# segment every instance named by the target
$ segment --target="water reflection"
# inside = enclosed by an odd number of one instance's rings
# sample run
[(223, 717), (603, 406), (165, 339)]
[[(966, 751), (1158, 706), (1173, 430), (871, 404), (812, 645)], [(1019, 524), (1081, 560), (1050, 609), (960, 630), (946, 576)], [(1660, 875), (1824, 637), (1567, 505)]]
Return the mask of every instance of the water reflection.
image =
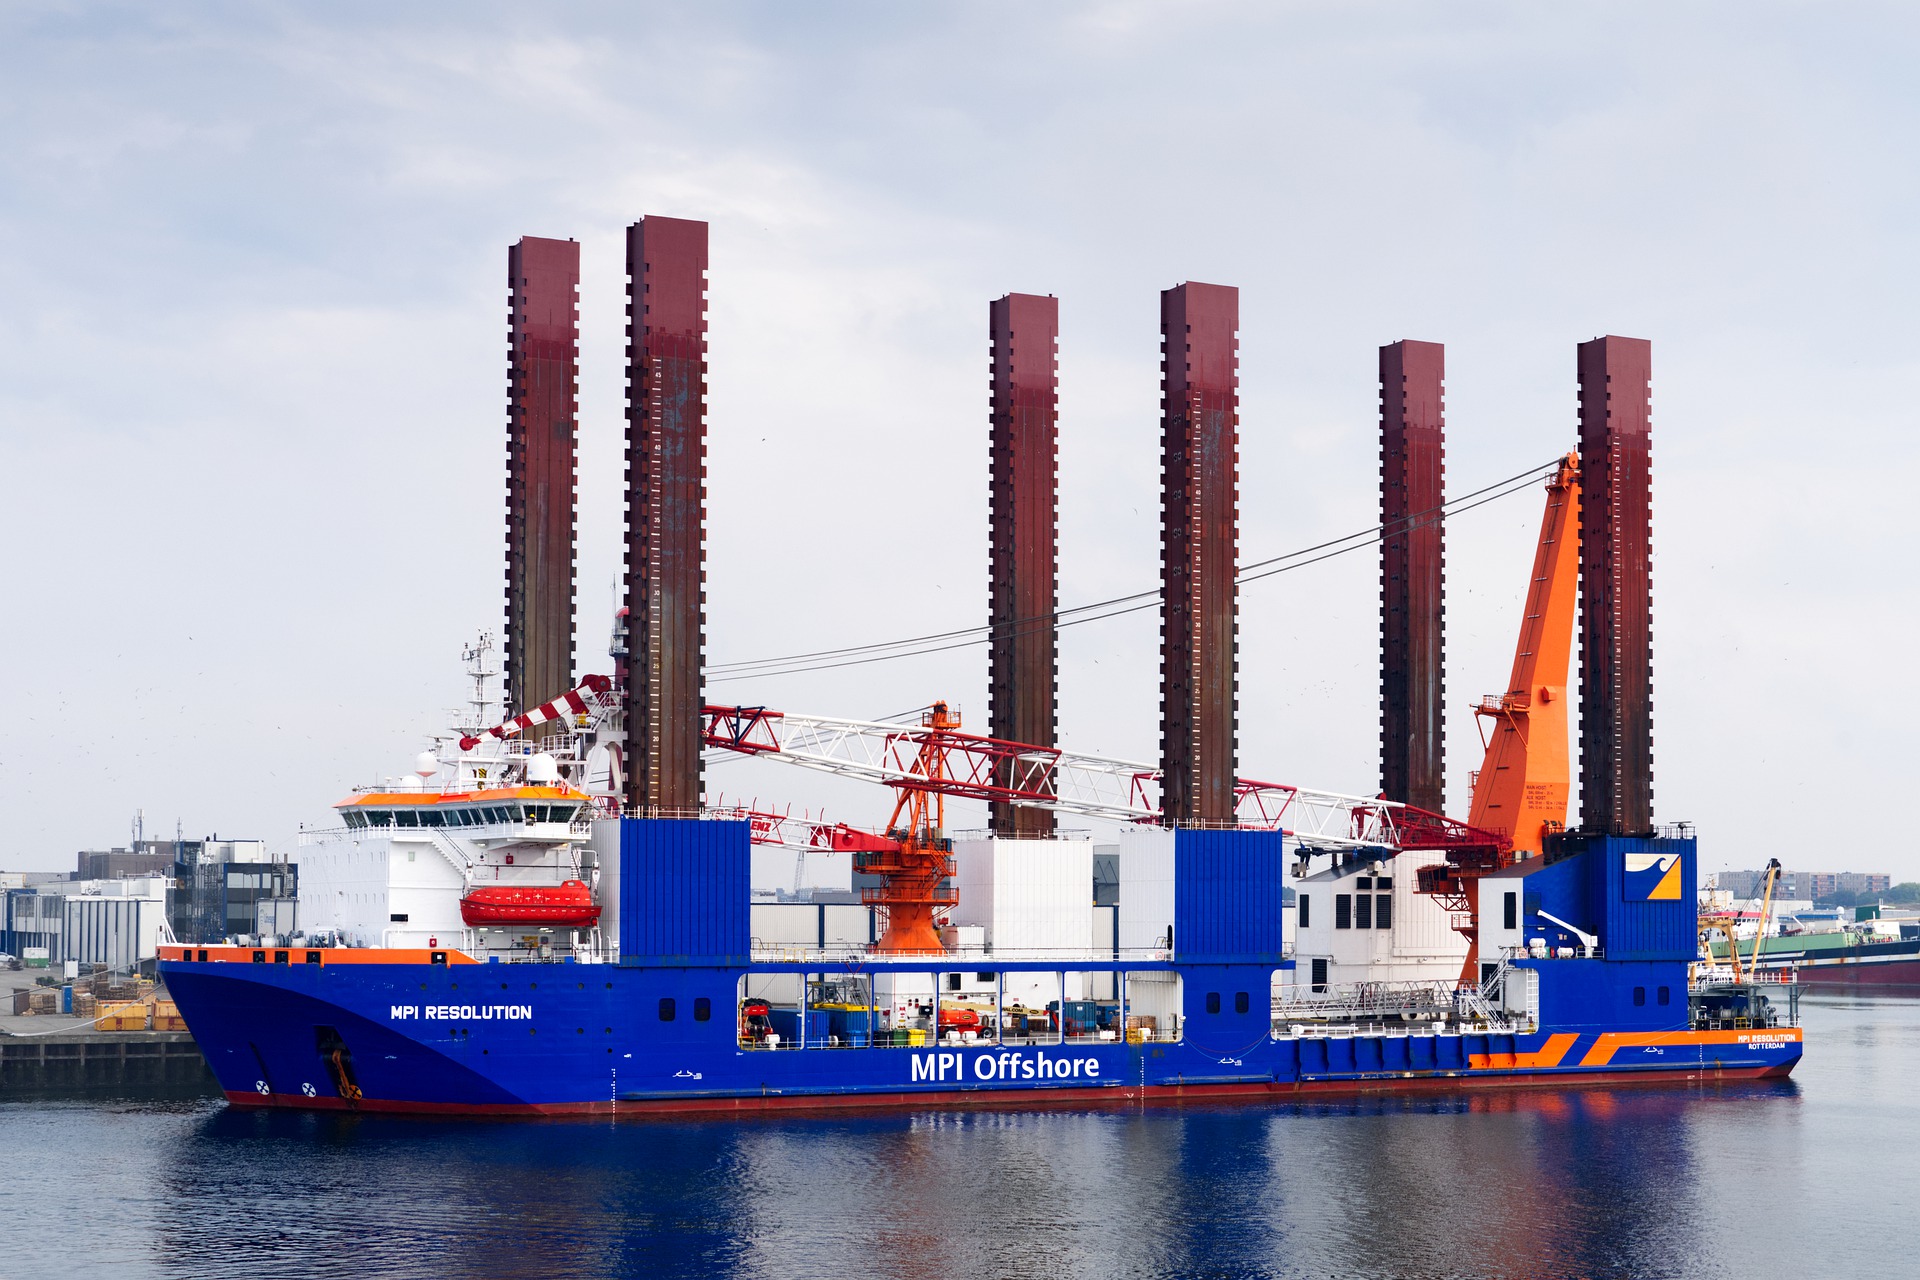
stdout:
[(458, 1121), (218, 1110), (195, 1118), (157, 1171), (167, 1212), (153, 1243), (159, 1268), (182, 1275), (253, 1275), (288, 1269), (312, 1276), (561, 1275), (992, 1277), (1381, 1275), (1404, 1276), (1662, 1275), (1712, 1272), (1726, 1215), (1728, 1131), (1795, 1103), (1799, 1090), (1785, 1083), (1695, 1088), (1528, 1092), (1454, 1099), (1064, 1113), (938, 1113), (737, 1121)]
[[(236, 1112), (206, 1101), (0, 1099), (0, 1161), (18, 1174), (0, 1187), (9, 1225), (6, 1274), (229, 1277), (606, 1276), (1071, 1280), (1078, 1277), (1586, 1277), (1816, 1275), (1886, 1268), (1886, 1233), (1920, 1197), (1920, 1103), (1909, 1083), (1920, 1048), (1920, 1002), (1808, 1000), (1809, 1054), (1793, 1082), (1069, 1113), (897, 1114), (731, 1121), (470, 1121)], [(46, 1207), (86, 1205), (84, 1219)]]

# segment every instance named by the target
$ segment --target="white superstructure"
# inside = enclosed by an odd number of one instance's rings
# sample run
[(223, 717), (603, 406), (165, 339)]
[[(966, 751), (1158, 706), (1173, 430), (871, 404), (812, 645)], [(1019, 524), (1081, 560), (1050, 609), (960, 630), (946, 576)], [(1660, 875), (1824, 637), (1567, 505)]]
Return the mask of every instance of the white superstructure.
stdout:
[(1444, 860), (1443, 852), (1407, 850), (1380, 860), (1336, 860), (1334, 866), (1293, 881), (1296, 898), (1292, 985), (1305, 989), (1349, 986), (1356, 983), (1451, 982), (1459, 977), (1466, 954), (1466, 942), (1438, 900), (1417, 890), (1417, 870)]
[(334, 934), (348, 946), (457, 948), (478, 956), (566, 951), (597, 955), (602, 949), (599, 928), (563, 918), (571, 881), (599, 902), (599, 868), (590, 842), (593, 818), (607, 810), (616, 780), (609, 750), (615, 703), (603, 690), (584, 686), (554, 703), (562, 713), (520, 717), (547, 730), (539, 739), (523, 740), (512, 725), (500, 727), (488, 684), (498, 673), (490, 661), (491, 641), (485, 636), (465, 653), (475, 690), (462, 721), (417, 758), (413, 774), (359, 789), (334, 806), (343, 823), (335, 829), (302, 832), (300, 851), (300, 923), (307, 936)]

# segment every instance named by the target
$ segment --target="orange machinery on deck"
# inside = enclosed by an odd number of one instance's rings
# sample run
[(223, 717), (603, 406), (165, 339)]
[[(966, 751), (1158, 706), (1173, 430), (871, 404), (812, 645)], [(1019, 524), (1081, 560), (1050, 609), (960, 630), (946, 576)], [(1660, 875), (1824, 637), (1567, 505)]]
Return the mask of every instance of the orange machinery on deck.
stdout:
[[(911, 772), (927, 780), (919, 785), (894, 784), (899, 795), (886, 827), (889, 840), (877, 842), (881, 847), (854, 853), (854, 870), (879, 877), (881, 884), (863, 890), (863, 901), (882, 908), (887, 927), (873, 949), (880, 953), (938, 953), (944, 950), (938, 931), (938, 917), (959, 902), (951, 881), (956, 869), (944, 830), (944, 754), (932, 737), (921, 747)], [(922, 717), (923, 727), (941, 731), (958, 730), (962, 720), (941, 700)]]
[(1580, 491), (1577, 454), (1568, 453), (1547, 485), (1547, 498), (1508, 691), (1485, 697), (1475, 708), (1477, 720), (1494, 722), (1490, 736), (1483, 730), (1485, 753), (1481, 769), (1474, 776), (1468, 826), (1500, 837), (1503, 848), (1472, 851), (1477, 855), (1423, 868), (1417, 873), (1420, 891), (1434, 895), (1454, 915), (1456, 927), (1470, 944), (1460, 980), (1464, 984), (1479, 984), (1476, 920), (1479, 878), (1524, 857), (1540, 855), (1545, 835), (1564, 828), (1570, 793), (1570, 765), (1567, 694), (1578, 584), (1578, 539)]

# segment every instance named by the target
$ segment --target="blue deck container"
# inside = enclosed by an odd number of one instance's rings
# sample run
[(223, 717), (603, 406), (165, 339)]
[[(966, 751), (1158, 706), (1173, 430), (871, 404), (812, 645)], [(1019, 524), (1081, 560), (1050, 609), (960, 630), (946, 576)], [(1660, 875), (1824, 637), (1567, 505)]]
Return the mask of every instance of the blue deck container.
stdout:
[(750, 830), (746, 821), (621, 819), (619, 902), (621, 964), (635, 965), (732, 966), (746, 964), (750, 957)]

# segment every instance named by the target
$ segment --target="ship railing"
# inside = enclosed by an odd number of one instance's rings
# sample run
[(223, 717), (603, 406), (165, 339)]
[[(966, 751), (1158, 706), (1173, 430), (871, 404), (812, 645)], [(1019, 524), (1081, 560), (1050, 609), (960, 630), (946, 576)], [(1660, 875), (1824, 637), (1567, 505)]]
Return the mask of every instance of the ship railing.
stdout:
[[(1696, 962), (1689, 986), (1694, 990), (1733, 984), (1736, 980), (1732, 964)], [(1789, 966), (1775, 969), (1759, 969), (1743, 968), (1738, 980), (1744, 983), (1766, 986), (1797, 984), (1797, 970)]]
[(506, 950), (469, 949), (468, 954), (481, 963), (554, 965), (571, 961), (578, 964), (616, 964), (620, 958), (616, 947), (583, 945), (574, 946), (553, 945), (549, 954), (543, 955), (537, 950), (518, 948)]
[(880, 952), (862, 944), (846, 944), (823, 947), (768, 945), (755, 939), (749, 952), (753, 963), (844, 965), (861, 965), (873, 963), (917, 964), (930, 970), (971, 970), (1001, 964), (1057, 964), (1067, 967), (1134, 962), (1168, 962), (1173, 956), (1163, 948), (1011, 948), (963, 947), (951, 950), (919, 952)]
[(470, 875), (475, 864), (471, 856), (457, 845), (440, 828), (426, 828), (432, 835), (434, 844), (456, 871), (464, 877)]
[(560, 840), (557, 829), (564, 827), (569, 841), (586, 841), (592, 837), (592, 822), (584, 821), (567, 824), (510, 822), (448, 828), (440, 827), (419, 827), (371, 826), (357, 829), (344, 826), (321, 828), (302, 828), (297, 835), (297, 844), (302, 847), (325, 842), (331, 842), (354, 836), (369, 837), (405, 835), (413, 838), (429, 832), (445, 834), (449, 829), (469, 838), (494, 838), (502, 834), (537, 840)]
[(1452, 1008), (1452, 983), (1440, 980), (1407, 980), (1341, 984), (1320, 992), (1301, 986), (1284, 987), (1271, 1001), (1271, 1014), (1276, 1022), (1322, 1021), (1337, 1022), (1375, 1020), (1386, 1018), (1419, 1019), (1444, 1014)]
[(1481, 989), (1469, 986), (1457, 988), (1454, 993), (1453, 1003), (1456, 1014), (1465, 1022), (1488, 1023), (1504, 1020), (1504, 1012), (1498, 1009)]

